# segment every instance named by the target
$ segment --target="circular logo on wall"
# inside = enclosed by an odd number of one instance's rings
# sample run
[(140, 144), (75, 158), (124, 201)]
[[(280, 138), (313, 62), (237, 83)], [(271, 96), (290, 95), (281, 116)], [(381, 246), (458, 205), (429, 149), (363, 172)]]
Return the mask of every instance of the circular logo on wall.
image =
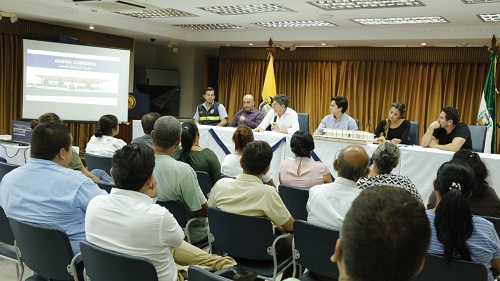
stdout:
[(130, 95), (128, 97), (128, 108), (129, 110), (134, 108), (136, 105), (136, 98), (134, 96)]

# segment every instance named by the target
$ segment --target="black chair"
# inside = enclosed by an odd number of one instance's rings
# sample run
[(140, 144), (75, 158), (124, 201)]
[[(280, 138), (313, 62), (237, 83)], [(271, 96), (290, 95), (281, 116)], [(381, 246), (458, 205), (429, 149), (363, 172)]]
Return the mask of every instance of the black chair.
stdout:
[(276, 246), (279, 240), (289, 237), (292, 234), (285, 234), (274, 238), (272, 222), (268, 217), (258, 217), (238, 215), (222, 211), (213, 207), (209, 207), (208, 212), (210, 235), (209, 241), (211, 245), (226, 253), (237, 261), (238, 266), (252, 272), (256, 273), (258, 278), (266, 279), (274, 281), (279, 274), (292, 265), (292, 257), (277, 259)]
[(336, 242), (339, 237), (339, 232), (335, 230), (317, 226), (302, 220), (296, 220), (294, 223), (294, 252), (294, 277), (297, 264), (299, 264), (310, 270), (303, 275), (299, 279), (303, 281), (310, 281), (335, 279), (339, 279), (339, 273), (337, 265), (331, 262), (330, 258), (333, 254), (335, 248)]
[(307, 113), (297, 113), (298, 117), (299, 127), (301, 131), (310, 132), (309, 129), (309, 114)]
[(107, 191), (108, 195), (111, 191), (111, 189), (116, 187), (115, 184), (111, 183), (103, 182), (95, 182), (99, 187), (100, 188), (106, 191)]
[(448, 265), (443, 257), (441, 256), (431, 254), (427, 254), (425, 264), (423, 270), (412, 281), (472, 281), (470, 280), (479, 281), (488, 281), (488, 272), (485, 266), (479, 263), (466, 261), (455, 259)]
[(226, 281), (231, 280), (201, 268), (196, 266), (190, 266), (188, 270), (188, 276), (190, 281)]
[(87, 169), (88, 171), (92, 171), (94, 169), (100, 169), (104, 171), (109, 174), (110, 173), (112, 157), (107, 157), (93, 154), (89, 153), (85, 153), (85, 158)]
[(189, 227), (192, 222), (199, 220), (206, 220), (206, 218), (193, 218), (188, 221), (187, 219), (186, 210), (182, 202), (178, 201), (158, 201), (157, 204), (169, 210), (169, 211), (174, 217), (177, 221), (179, 225), (183, 228), (187, 242), (199, 248), (204, 249), (208, 247), (209, 245), (208, 239), (196, 243), (192, 243), (189, 232)]
[(411, 145), (418, 145), (419, 143), (419, 124), (418, 122), (410, 121), (410, 129), (408, 139), (408, 144)]
[(358, 129), (359, 131), (360, 129), (360, 123), (359, 119), (354, 119), (357, 125)]
[(466, 125), (469, 127), (472, 143), (472, 150), (476, 152), (482, 153), (484, 152), (486, 135), (487, 131), (487, 127), (486, 126), (474, 125)]
[(278, 188), (279, 194), (283, 202), (291, 214), (294, 219), (307, 220), (308, 213), (306, 207), (309, 195), (309, 190), (307, 189), (281, 184)]
[(20, 166), (15, 164), (10, 164), (6, 162), (0, 162), (0, 181), (2, 180), (5, 175), (13, 170), (18, 167)]
[(78, 281), (76, 266), (76, 262), (80, 254), (74, 256), (69, 239), (65, 232), (59, 228), (22, 222), (9, 218), (9, 222), (15, 239), (15, 244), (18, 261), (24, 264), (37, 273), (26, 280), (45, 280), (39, 274), (51, 279), (62, 280), (73, 280)]
[(211, 190), (212, 188), (213, 187), (212, 182), (210, 175), (206, 172), (202, 171), (196, 171), (198, 182), (202, 191), (206, 198), (208, 198)]
[(14, 237), (8, 220), (2, 207), (0, 207), (0, 257), (2, 258), (16, 263), (16, 270), (17, 278), (20, 279), (24, 272), (24, 268), (23, 264), (18, 261), (14, 244)]
[(158, 279), (156, 269), (152, 262), (145, 258), (132, 256), (105, 249), (95, 245), (87, 241), (82, 241), (80, 244), (81, 253), (85, 266), (85, 275), (93, 281), (134, 281), (138, 280), (145, 281), (157, 281)]

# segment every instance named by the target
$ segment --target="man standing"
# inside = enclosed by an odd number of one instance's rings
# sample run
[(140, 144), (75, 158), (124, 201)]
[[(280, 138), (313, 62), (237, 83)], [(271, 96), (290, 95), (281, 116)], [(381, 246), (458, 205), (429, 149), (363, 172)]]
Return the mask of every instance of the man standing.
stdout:
[(331, 114), (324, 117), (318, 127), (314, 132), (315, 135), (323, 134), (323, 128), (327, 128), (349, 130), (359, 130), (355, 120), (351, 117), (345, 113), (348, 107), (348, 102), (346, 98), (342, 96), (336, 96), (331, 99), (330, 112)]
[(300, 129), (299, 127), (298, 116), (296, 112), (292, 109), (288, 107), (289, 101), (287, 96), (282, 94), (277, 94), (273, 99), (272, 106), (274, 108), (269, 111), (263, 120), (254, 131), (256, 132), (265, 131), (268, 126), (271, 125), (271, 129), (274, 131), (286, 134), (292, 134)]
[(196, 124), (208, 125), (215, 126), (226, 126), (227, 124), (228, 116), (225, 107), (221, 104), (215, 101), (215, 91), (212, 87), (208, 87), (205, 91), (203, 95), (205, 102), (197, 106), (197, 109), (193, 118)]
[(237, 127), (242, 125), (246, 125), (252, 129), (255, 129), (262, 121), (264, 117), (265, 117), (263, 113), (255, 108), (255, 104), (253, 95), (248, 94), (243, 97), (243, 109), (237, 112), (233, 120), (230, 125), (232, 127)]
[(350, 145), (340, 151), (334, 163), (334, 169), (338, 172), (338, 176), (334, 182), (315, 186), (310, 189), (307, 205), (308, 217), (307, 222), (321, 226), (338, 230), (341, 228), (344, 218), (352, 203), (362, 190), (358, 188), (356, 182), (360, 178), (368, 175), (370, 171), (369, 166), (369, 158), (364, 148), (358, 145)]
[(155, 112), (150, 112), (142, 116), (141, 120), (141, 124), (144, 132), (144, 135), (140, 137), (133, 139), (131, 143), (142, 143), (151, 146), (153, 145), (153, 142), (151, 136), (150, 136), (153, 129), (153, 127), (157, 119), (158, 119), (162, 116), (159, 113)]
[(458, 123), (459, 117), (459, 111), (453, 107), (445, 106), (439, 116), (438, 120), (432, 123), (422, 138), (422, 147), (428, 147), (455, 152), (461, 149), (472, 149), (472, 142), (469, 127), (463, 123)]
[(31, 159), (24, 165), (5, 175), (0, 185), (0, 204), (4, 210), (7, 217), (21, 221), (61, 228), (68, 235), (74, 254), (80, 252), (79, 242), (85, 239), (85, 216), (88, 204), (94, 196), (107, 193), (98, 187), (95, 183), (80, 172), (66, 168), (72, 158), (71, 137), (68, 127), (60, 123), (39, 123), (32, 132), (30, 152)]

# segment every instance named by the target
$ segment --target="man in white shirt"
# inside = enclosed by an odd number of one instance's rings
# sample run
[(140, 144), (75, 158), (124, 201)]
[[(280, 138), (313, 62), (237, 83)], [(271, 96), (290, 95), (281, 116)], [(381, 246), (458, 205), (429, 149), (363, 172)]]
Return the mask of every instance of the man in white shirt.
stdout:
[(286, 134), (292, 134), (299, 130), (299, 126), (298, 117), (297, 113), (292, 109), (288, 107), (289, 101), (287, 96), (282, 94), (277, 94), (273, 99), (272, 105), (273, 109), (268, 112), (263, 120), (254, 131), (256, 132), (265, 131), (268, 126), (271, 125), (271, 129), (274, 131)]
[(309, 190), (309, 198), (307, 204), (308, 217), (307, 221), (317, 225), (338, 230), (341, 228), (345, 215), (350, 208), (353, 201), (361, 192), (356, 183), (359, 178), (367, 176), (370, 172), (369, 165), (369, 158), (364, 148), (358, 145), (350, 145), (339, 152), (337, 158), (334, 162), (334, 169), (338, 172), (338, 176), (334, 182), (315, 186)]

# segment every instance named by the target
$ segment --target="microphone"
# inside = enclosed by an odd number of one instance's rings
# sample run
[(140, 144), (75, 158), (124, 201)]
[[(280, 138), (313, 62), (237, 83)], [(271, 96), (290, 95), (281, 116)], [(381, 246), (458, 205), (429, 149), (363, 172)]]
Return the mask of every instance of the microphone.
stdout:
[(274, 124), (277, 120), (277, 115), (274, 116), (274, 122), (273, 120)]

